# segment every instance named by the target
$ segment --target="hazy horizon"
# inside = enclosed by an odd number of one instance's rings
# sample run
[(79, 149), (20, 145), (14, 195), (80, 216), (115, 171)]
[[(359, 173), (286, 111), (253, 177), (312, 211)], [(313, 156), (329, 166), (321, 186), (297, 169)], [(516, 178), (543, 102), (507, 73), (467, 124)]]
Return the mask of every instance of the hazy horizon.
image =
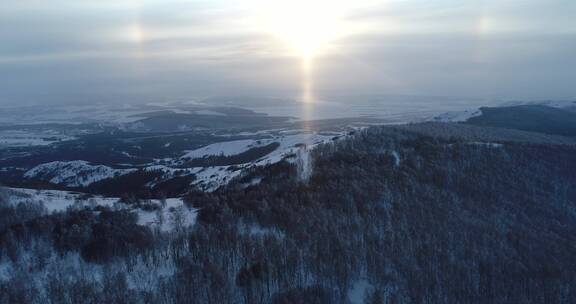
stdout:
[(241, 1), (227, 0), (201, 1), (156, 0), (136, 1), (54, 1), (24, 0), (2, 4), (0, 15), (0, 105), (38, 103), (146, 102), (179, 100), (228, 95), (321, 99), (326, 96), (353, 95), (402, 95), (459, 97), (475, 99), (528, 100), (576, 98), (573, 80), (576, 76), (576, 26), (573, 18), (576, 4), (570, 1), (500, 1), (490, 0), (471, 3), (448, 0), (430, 2), (417, 0), (395, 1), (291, 1), (269, 2), (258, 0)]

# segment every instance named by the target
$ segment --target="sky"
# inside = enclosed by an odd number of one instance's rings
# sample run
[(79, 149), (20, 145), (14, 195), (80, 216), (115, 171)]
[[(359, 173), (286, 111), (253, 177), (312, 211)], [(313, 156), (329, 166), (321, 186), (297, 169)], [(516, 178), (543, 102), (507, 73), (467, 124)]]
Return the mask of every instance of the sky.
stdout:
[(340, 95), (373, 94), (440, 96), (529, 100), (576, 98), (576, 0), (353, 0), (295, 0), (289, 1), (241, 0), (17, 0), (0, 0), (0, 104), (43, 103), (72, 103), (132, 101), (166, 101), (225, 95), (292, 97), (296, 99), (309, 99)]

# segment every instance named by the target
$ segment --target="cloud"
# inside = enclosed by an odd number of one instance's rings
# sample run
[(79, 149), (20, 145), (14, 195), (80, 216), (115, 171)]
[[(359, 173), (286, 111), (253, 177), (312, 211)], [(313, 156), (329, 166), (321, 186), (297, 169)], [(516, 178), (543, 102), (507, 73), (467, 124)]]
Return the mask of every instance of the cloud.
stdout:
[[(289, 47), (255, 21), (256, 0), (225, 0), (197, 1), (175, 0), (135, 0), (67, 1), (20, 0), (3, 3), (0, 15), (0, 103), (34, 100), (46, 101), (108, 99), (149, 99), (191, 95), (246, 94), (297, 94), (300, 87), (300, 61), (291, 54)], [(316, 59), (314, 73), (316, 90), (326, 92), (387, 93), (413, 93), (435, 95), (490, 96), (501, 98), (568, 98), (576, 96), (576, 90), (570, 82), (576, 75), (576, 60), (572, 54), (576, 47), (576, 30), (571, 12), (575, 7), (574, 1), (554, 0), (547, 1), (525, 0), (466, 2), (451, 0), (428, 1), (420, 0), (364, 0), (352, 3), (341, 20), (351, 31), (332, 42), (326, 54)]]

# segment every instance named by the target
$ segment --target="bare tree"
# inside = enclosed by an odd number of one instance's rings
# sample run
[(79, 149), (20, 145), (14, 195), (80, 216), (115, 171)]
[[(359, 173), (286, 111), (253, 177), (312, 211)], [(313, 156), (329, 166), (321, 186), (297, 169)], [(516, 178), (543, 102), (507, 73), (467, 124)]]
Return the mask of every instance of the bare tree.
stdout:
[(7, 205), (9, 200), (8, 189), (0, 185), (0, 206), (4, 206)]
[(162, 208), (156, 210), (156, 221), (158, 225), (158, 227), (160, 230), (163, 225), (165, 220), (163, 210)]
[(178, 232), (182, 231), (184, 224), (185, 217), (184, 212), (184, 206), (179, 206), (181, 207), (173, 208), (171, 211), (171, 220), (173, 227), (176, 232)]

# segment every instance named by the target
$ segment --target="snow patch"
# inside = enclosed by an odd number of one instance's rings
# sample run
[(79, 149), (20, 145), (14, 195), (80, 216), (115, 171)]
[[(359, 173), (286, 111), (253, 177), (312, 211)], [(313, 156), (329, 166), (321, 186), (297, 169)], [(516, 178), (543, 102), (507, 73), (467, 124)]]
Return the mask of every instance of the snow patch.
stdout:
[(227, 116), (226, 114), (219, 112), (211, 110), (197, 110), (196, 109), (195, 114), (200, 115), (205, 115), (222, 116)]
[(314, 133), (300, 134), (276, 137), (269, 142), (277, 142), (280, 144), (278, 148), (269, 154), (257, 161), (255, 165), (263, 165), (276, 163), (284, 159), (289, 156), (297, 154), (299, 150), (305, 147), (306, 151), (310, 151), (316, 146), (325, 143), (332, 142), (334, 135), (324, 135)]
[(284, 238), (285, 236), (284, 232), (276, 228), (271, 228), (263, 227), (257, 224), (246, 224), (242, 223), (239, 227), (239, 231), (243, 234), (248, 235), (254, 237), (267, 237), (271, 236), (280, 239)]
[(243, 189), (260, 184), (262, 180), (262, 177), (254, 177), (249, 181), (240, 185)]
[(83, 193), (54, 190), (43, 190), (16, 188), (7, 188), (8, 201), (13, 205), (28, 202), (35, 203), (43, 205), (48, 213), (60, 212), (65, 211), (70, 208), (77, 208), (82, 209), (88, 207), (93, 208), (97, 206), (103, 206), (111, 208), (127, 209), (135, 211), (138, 215), (138, 225), (147, 226), (152, 228), (157, 227), (163, 232), (171, 231), (176, 228), (183, 228), (195, 225), (197, 214), (197, 210), (186, 205), (181, 198), (156, 199), (148, 200), (149, 204), (158, 206), (158, 210), (150, 211), (131, 206), (120, 202), (120, 198), (114, 197), (88, 196)]
[(21, 203), (29, 202), (42, 204), (46, 208), (47, 212), (51, 213), (64, 211), (72, 207), (76, 207), (81, 208), (89, 206), (104, 206), (111, 207), (120, 200), (117, 198), (107, 198), (98, 196), (90, 197), (82, 197), (84, 194), (75, 192), (54, 190), (41, 190), (17, 188), (8, 188), (9, 202), (14, 205)]
[(398, 167), (400, 164), (400, 157), (398, 152), (396, 151), (391, 151), (390, 153), (394, 159), (394, 163), (395, 167)]
[[(228, 183), (253, 166), (265, 166), (280, 162), (285, 159), (297, 165), (300, 179), (306, 181), (311, 177), (313, 165), (310, 151), (319, 144), (331, 142), (337, 137), (332, 134), (327, 135), (308, 133), (273, 137), (262, 139), (256, 139), (240, 140), (216, 143), (186, 153), (183, 157), (173, 160), (167, 159), (163, 165), (158, 164), (142, 168), (147, 171), (163, 171), (162, 177), (146, 186), (152, 187), (159, 182), (178, 176), (189, 176), (194, 175), (195, 179), (191, 184), (197, 186), (200, 190), (211, 192)], [(133, 172), (139, 169), (116, 169), (102, 165), (92, 165), (85, 161), (78, 160), (66, 162), (59, 161), (41, 164), (25, 172), (24, 177), (29, 179), (34, 178), (72, 187), (84, 187), (96, 182), (109, 178), (113, 178)], [(187, 159), (201, 158), (214, 155), (231, 156), (239, 154), (256, 147), (265, 146), (276, 142), (279, 146), (273, 151), (262, 157), (253, 161), (240, 164), (204, 167), (177, 168)]]
[(373, 287), (366, 279), (360, 279), (353, 284), (351, 288), (348, 292), (348, 298), (351, 304), (362, 304), (364, 303), (364, 299), (366, 292), (370, 291)]
[(59, 161), (51, 162), (39, 165), (27, 171), (23, 176), (30, 179), (34, 178), (48, 181), (54, 184), (60, 184), (72, 187), (81, 187), (86, 186), (98, 181), (113, 177), (115, 177), (135, 171), (135, 169), (115, 169), (102, 165), (92, 165), (85, 161), (78, 160), (76, 161)]
[(433, 118), (434, 121), (443, 122), (465, 122), (474, 117), (476, 117), (482, 115), (482, 111), (479, 109), (474, 109), (476, 110), (471, 110), (457, 111), (444, 113)]
[(303, 182), (308, 182), (312, 175), (313, 167), (312, 163), (312, 159), (306, 147), (301, 147), (297, 152), (297, 156), (296, 161), (298, 176), (299, 180)]
[(255, 166), (264, 166), (274, 164), (286, 159), (291, 162), (296, 164), (299, 172), (299, 176), (303, 181), (307, 181), (310, 177), (312, 173), (312, 159), (309, 152), (317, 145), (333, 141), (334, 135), (324, 135), (313, 133), (308, 134), (299, 134), (284, 136), (279, 136), (270, 138), (232, 141), (212, 144), (196, 150), (188, 152), (183, 158), (188, 158), (192, 159), (215, 155), (232, 156), (246, 151), (254, 147), (264, 146), (275, 142), (279, 144), (278, 148), (263, 157), (252, 162), (230, 166), (197, 167), (188, 169), (190, 173), (196, 175), (196, 180), (192, 183), (204, 191), (211, 192), (226, 184), (236, 177), (240, 176), (245, 169)]
[(562, 109), (576, 107), (576, 101), (560, 100), (548, 100), (544, 101), (511, 101), (501, 104), (501, 106), (512, 106), (533, 105), (538, 105), (545, 106)]
[(150, 200), (154, 204), (158, 204), (162, 208), (155, 211), (138, 210), (137, 212), (139, 217), (138, 224), (143, 226), (158, 227), (160, 231), (165, 232), (195, 225), (197, 214), (197, 209), (188, 207), (181, 198), (171, 198), (173, 199), (157, 200)]
[(259, 147), (267, 144), (269, 141), (263, 141), (248, 139), (250, 140), (239, 140), (233, 141), (223, 142), (212, 144), (206, 146), (192, 151), (188, 151), (182, 158), (194, 159), (198, 158), (202, 158), (208, 156), (230, 156), (242, 153), (251, 149), (252, 148)]
[(233, 166), (216, 166), (212, 167), (200, 167), (194, 168), (193, 172), (196, 178), (193, 184), (197, 186), (204, 191), (210, 192), (214, 191), (220, 187), (227, 184), (233, 179), (241, 174), (242, 172), (241, 168), (237, 168), (235, 171), (230, 168)]
[(499, 148), (503, 147), (503, 144), (498, 143), (482, 142), (470, 142), (469, 145), (473, 145), (486, 147), (489, 148)]
[(37, 131), (13, 130), (4, 130), (0, 132), (0, 148), (13, 147), (44, 146), (59, 142), (67, 141), (76, 139), (75, 137), (62, 134), (56, 131), (47, 130)]
[[(497, 148), (501, 148), (505, 145), (499, 143), (483, 142), (466, 142), (465, 145), (469, 145), (482, 147), (495, 149)], [(447, 147), (452, 147), (455, 145), (453, 144), (448, 144)]]

